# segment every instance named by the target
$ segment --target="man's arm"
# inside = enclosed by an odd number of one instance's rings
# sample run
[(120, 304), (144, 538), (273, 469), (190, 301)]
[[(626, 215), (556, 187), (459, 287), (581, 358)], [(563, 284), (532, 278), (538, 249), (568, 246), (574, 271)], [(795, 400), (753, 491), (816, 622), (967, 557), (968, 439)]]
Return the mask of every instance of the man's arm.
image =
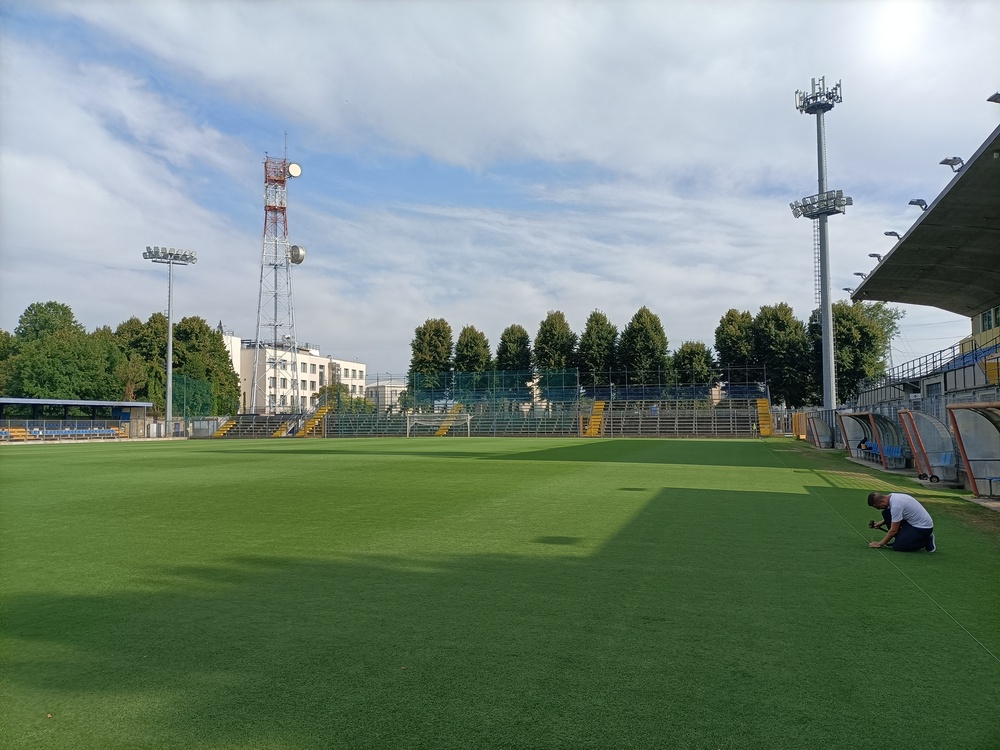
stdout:
[(880, 541), (872, 541), (869, 546), (873, 548), (885, 547), (897, 534), (899, 529), (899, 522), (893, 522), (890, 527), (884, 539)]

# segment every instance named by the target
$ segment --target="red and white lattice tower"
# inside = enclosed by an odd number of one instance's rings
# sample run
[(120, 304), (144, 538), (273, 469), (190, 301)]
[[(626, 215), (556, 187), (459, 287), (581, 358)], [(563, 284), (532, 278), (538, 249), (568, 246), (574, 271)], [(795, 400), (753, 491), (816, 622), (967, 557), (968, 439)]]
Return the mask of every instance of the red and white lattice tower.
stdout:
[(295, 413), (301, 411), (307, 394), (300, 393), (294, 315), (291, 268), (304, 260), (305, 249), (288, 243), (287, 208), (287, 180), (301, 175), (301, 167), (283, 158), (266, 157), (264, 163), (264, 223), (253, 375), (250, 409), (251, 413)]

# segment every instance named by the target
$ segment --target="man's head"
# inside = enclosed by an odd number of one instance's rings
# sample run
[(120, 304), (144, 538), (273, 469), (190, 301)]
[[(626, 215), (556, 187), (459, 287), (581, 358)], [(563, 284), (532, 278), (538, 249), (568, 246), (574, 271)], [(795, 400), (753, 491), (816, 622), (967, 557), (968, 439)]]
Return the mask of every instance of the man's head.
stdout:
[(879, 493), (875, 492), (871, 492), (868, 497), (868, 505), (879, 510), (883, 510), (889, 507), (889, 495)]

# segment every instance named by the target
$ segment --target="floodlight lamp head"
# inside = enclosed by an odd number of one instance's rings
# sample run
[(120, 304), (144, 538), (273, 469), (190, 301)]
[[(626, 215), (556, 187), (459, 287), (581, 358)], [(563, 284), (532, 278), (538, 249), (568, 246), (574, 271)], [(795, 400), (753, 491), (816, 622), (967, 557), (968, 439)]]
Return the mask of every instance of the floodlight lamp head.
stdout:
[(997, 92), (988, 97), (987, 101), (992, 103), (996, 103), (1000, 104), (1000, 92)]
[(941, 160), (939, 164), (951, 167), (953, 172), (958, 172), (964, 165), (964, 160), (957, 156), (953, 156)]
[(893, 231), (885, 231), (884, 234), (886, 236), (894, 237), (898, 239), (901, 239), (901, 235), (897, 232)]
[(854, 294), (856, 290), (848, 287), (843, 287), (843, 291), (847, 292), (852, 295)]
[(867, 278), (868, 274), (863, 272), (854, 272), (853, 275), (857, 276), (863, 279)]
[(874, 253), (870, 253), (868, 257), (873, 258), (875, 258), (877, 262), (881, 262), (883, 256), (882, 254)]
[(925, 200), (921, 199), (911, 199), (908, 204), (909, 205), (916, 206), (920, 207), (922, 211), (927, 211), (928, 206)]

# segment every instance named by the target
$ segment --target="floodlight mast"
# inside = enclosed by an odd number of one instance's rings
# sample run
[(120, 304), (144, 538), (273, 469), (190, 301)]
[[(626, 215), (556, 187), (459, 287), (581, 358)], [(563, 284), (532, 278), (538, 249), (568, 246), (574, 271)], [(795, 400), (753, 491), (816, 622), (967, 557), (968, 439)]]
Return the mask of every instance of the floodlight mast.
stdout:
[(790, 204), (794, 217), (804, 216), (814, 220), (814, 262), (817, 267), (818, 300), (821, 310), (823, 357), (823, 384), (824, 408), (831, 411), (837, 407), (837, 397), (832, 310), (832, 300), (830, 288), (827, 218), (831, 215), (845, 212), (846, 207), (854, 202), (839, 190), (828, 191), (824, 114), (842, 101), (840, 80), (831, 88), (826, 88), (825, 77), (812, 80), (812, 92), (795, 91), (795, 104), (800, 113), (816, 115), (817, 133), (818, 193)]
[(155, 262), (168, 265), (168, 291), (167, 328), (165, 425), (168, 437), (172, 436), (173, 432), (172, 417), (172, 401), (173, 391), (172, 387), (173, 353), (172, 318), (172, 269), (174, 265), (192, 265), (197, 263), (197, 252), (157, 246), (153, 247), (147, 246), (142, 258)]

